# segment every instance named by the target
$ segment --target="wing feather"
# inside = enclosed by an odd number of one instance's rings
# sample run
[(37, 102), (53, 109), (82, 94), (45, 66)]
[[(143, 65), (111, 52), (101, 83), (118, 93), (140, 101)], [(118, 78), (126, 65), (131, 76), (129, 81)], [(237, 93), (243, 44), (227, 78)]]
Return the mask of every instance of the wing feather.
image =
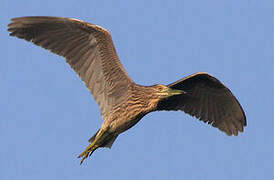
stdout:
[[(127, 94), (129, 85), (132, 81), (129, 77), (121, 64), (114, 47), (110, 33), (106, 30), (98, 26), (75, 19), (70, 18), (50, 17), (25, 17), (13, 18), (11, 23), (7, 26), (11, 36), (15, 36), (31, 42), (61, 56), (65, 57), (66, 61), (74, 70), (78, 74), (92, 94), (100, 108), (102, 116), (111, 110), (116, 104), (120, 103)], [(115, 95), (119, 91), (119, 97)]]
[(157, 110), (181, 110), (199, 119), (204, 122), (206, 122), (214, 127), (216, 127), (223, 131), (228, 135), (238, 135), (238, 131), (243, 132), (243, 127), (246, 126), (246, 118), (243, 110), (237, 99), (234, 96), (229, 89), (224, 86), (220, 81), (210, 75), (206, 73), (201, 72), (189, 76), (184, 78), (169, 85), (168, 84), (168, 88), (182, 90), (187, 94), (178, 95), (167, 98), (162, 100), (158, 102)]

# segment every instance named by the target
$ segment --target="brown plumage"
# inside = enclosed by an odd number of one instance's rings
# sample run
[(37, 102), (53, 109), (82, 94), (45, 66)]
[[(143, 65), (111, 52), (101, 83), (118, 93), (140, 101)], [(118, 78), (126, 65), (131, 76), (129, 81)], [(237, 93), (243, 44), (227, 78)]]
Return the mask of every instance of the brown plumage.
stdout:
[(80, 77), (92, 94), (100, 108), (101, 114), (104, 121), (101, 127), (89, 141), (91, 143), (79, 157), (82, 157), (81, 163), (89, 155), (91, 155), (98, 147), (111, 147), (118, 135), (135, 125), (143, 116), (150, 112), (160, 110), (181, 110), (223, 131), (228, 135), (238, 135), (238, 131), (243, 132), (243, 127), (246, 126), (246, 118), (241, 106), (230, 90), (223, 85), (220, 81), (206, 73), (200, 72), (184, 78), (167, 86), (163, 85), (143, 86), (134, 83), (128, 76), (125, 70), (121, 64), (117, 55), (109, 32), (101, 27), (75, 19), (70, 18), (50, 17), (22, 17), (12, 19), (12, 23), (7, 26), (11, 36), (15, 36), (24, 39), (51, 51), (56, 54), (65, 57), (66, 61)]

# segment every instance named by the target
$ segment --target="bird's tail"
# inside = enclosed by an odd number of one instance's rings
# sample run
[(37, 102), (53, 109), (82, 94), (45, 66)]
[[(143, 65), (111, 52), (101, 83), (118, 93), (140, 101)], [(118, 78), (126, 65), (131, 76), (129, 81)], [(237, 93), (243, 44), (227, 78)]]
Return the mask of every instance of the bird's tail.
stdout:
[(88, 142), (92, 143), (95, 139), (95, 138), (98, 133), (100, 129), (98, 130), (97, 131), (88, 141)]
[[(113, 136), (111, 138), (107, 138), (102, 144), (101, 146), (100, 144), (100, 147), (104, 147), (111, 148), (113, 143), (114, 143), (115, 139), (119, 136), (117, 135)], [(94, 141), (96, 137), (100, 130), (100, 128), (88, 141), (91, 143)]]

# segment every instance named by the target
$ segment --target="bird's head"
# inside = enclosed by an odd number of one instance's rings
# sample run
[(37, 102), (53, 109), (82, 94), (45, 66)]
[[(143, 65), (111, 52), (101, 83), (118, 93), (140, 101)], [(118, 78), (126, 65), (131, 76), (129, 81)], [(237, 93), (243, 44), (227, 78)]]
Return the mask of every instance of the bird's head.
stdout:
[(176, 89), (172, 89), (166, 86), (161, 84), (156, 84), (158, 85), (154, 85), (153, 87), (155, 91), (155, 94), (161, 97), (171, 97), (169, 96), (184, 94), (185, 92), (181, 90)]

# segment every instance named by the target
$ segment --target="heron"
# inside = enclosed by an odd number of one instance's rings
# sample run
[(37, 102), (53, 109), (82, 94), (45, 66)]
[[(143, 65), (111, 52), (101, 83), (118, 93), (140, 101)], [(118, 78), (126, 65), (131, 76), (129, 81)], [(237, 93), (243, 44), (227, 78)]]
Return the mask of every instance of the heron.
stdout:
[(104, 147), (111, 148), (114, 142), (119, 135), (133, 126), (137, 123), (147, 114), (151, 112), (164, 110), (169, 111), (175, 111), (180, 110), (198, 119), (215, 127), (224, 132), (229, 136), (233, 135), (237, 136), (239, 132), (243, 132), (244, 128), (247, 124), (245, 114), (240, 104), (236, 98), (228, 88), (216, 78), (205, 72), (199, 72), (183, 78), (167, 85), (159, 84), (148, 86), (143, 86), (136, 83), (130, 78), (121, 63), (116, 52), (110, 33), (105, 29), (97, 25), (85, 22), (77, 19), (71, 18), (39, 16), (12, 18), (8, 27), (9, 35), (17, 37), (31, 42), (65, 58), (66, 61), (82, 80), (99, 106), (103, 123), (96, 133), (89, 140), (89, 144), (85, 150), (78, 156), (81, 158), (80, 164), (97, 149)]

